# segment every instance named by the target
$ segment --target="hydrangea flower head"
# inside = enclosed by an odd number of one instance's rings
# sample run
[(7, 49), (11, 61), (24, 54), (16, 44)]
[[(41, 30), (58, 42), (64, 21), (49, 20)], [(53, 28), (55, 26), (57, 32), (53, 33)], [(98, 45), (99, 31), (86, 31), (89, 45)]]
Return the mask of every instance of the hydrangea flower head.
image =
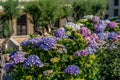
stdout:
[(48, 76), (54, 72), (51, 70), (47, 70), (42, 73), (46, 76)]
[(79, 67), (75, 65), (69, 65), (64, 71), (65, 75), (66, 74), (76, 75), (74, 76), (78, 75), (80, 72)]
[(42, 40), (38, 38), (34, 38), (29, 40), (30, 44), (32, 44), (36, 46), (39, 46), (41, 41)]
[(106, 33), (102, 32), (96, 33), (98, 36), (100, 40), (105, 40), (107, 36)]
[(75, 24), (72, 22), (68, 22), (65, 24), (65, 28), (71, 27), (72, 30), (74, 30), (74, 28)]
[(65, 34), (65, 30), (63, 29), (58, 29), (54, 34), (54, 36), (61, 39), (62, 38), (64, 38)]
[(89, 30), (87, 27), (80, 27), (82, 28), (78, 30), (78, 33), (82, 34), (84, 37), (90, 36), (91, 34), (90, 28)]
[(88, 55), (88, 51), (86, 50), (78, 50), (75, 55), (80, 56), (87, 56)]
[(4, 67), (5, 72), (6, 71), (9, 71), (10, 68), (15, 66), (16, 65), (12, 62), (10, 63), (6, 63)]
[(25, 59), (24, 54), (20, 53), (17, 53), (17, 55), (16, 53), (12, 59), (12, 61), (16, 64), (24, 62)]
[(25, 46), (31, 45), (32, 47), (35, 46), (33, 47), (38, 46), (39, 46), (41, 41), (42, 40), (38, 38), (34, 38), (26, 41), (23, 41), (21, 44), (22, 47), (27, 47)]
[(60, 58), (54, 57), (56, 58), (51, 58), (51, 60), (49, 60), (53, 63), (55, 63), (59, 62)]
[(101, 19), (97, 16), (93, 16), (92, 21), (94, 23), (98, 23), (100, 20)]
[(25, 69), (29, 67), (29, 66), (32, 67), (35, 65), (39, 67), (43, 67), (44, 66), (42, 62), (38, 56), (34, 55), (30, 55), (27, 59), (25, 59), (23, 66)]
[(113, 29), (117, 27), (117, 23), (115, 22), (111, 22), (107, 24), (109, 25), (106, 27)]
[(112, 32), (108, 34), (108, 40), (111, 39), (112, 39), (116, 38), (118, 34), (114, 33), (116, 32)]
[(23, 41), (21, 44), (22, 47), (25, 47), (29, 45), (31, 43), (28, 41)]
[(18, 51), (14, 51), (9, 54), (10, 59), (12, 59), (17, 52)]
[(120, 35), (118, 35), (113, 39), (116, 41), (120, 41)]
[(87, 50), (89, 54), (93, 54), (96, 53), (97, 50), (93, 47), (89, 46), (85, 49)]
[(48, 51), (46, 50), (51, 50), (56, 44), (56, 39), (52, 37), (44, 37), (41, 39), (40, 48), (42, 49)]
[(57, 52), (62, 53), (67, 53), (67, 50), (65, 46), (63, 45), (61, 45), (57, 44), (56, 48), (57, 46)]
[(105, 30), (106, 26), (104, 22), (105, 21), (100, 21), (99, 23), (95, 24), (94, 23), (94, 28), (95, 32), (103, 32)]

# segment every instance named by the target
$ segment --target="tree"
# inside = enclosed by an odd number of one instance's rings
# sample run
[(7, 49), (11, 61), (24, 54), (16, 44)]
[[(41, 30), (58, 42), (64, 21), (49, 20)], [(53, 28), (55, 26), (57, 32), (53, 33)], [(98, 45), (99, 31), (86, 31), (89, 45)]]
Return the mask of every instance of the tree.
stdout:
[(35, 1), (31, 1), (33, 2), (29, 2), (24, 5), (25, 9), (24, 11), (30, 14), (31, 18), (29, 19), (30, 21), (34, 26), (34, 31), (35, 33), (39, 33), (38, 29), (39, 27), (39, 21), (41, 13), (41, 9), (40, 11), (37, 5), (38, 3)]
[[(55, 22), (58, 18), (59, 8), (58, 8), (60, 0), (56, 1), (57, 0), (38, 0), (40, 1), (35, 1), (27, 3), (27, 5), (25, 7), (25, 11), (29, 13), (32, 17), (33, 18), (29, 20), (34, 24), (34, 31), (38, 33), (39, 33), (38, 28), (42, 26), (43, 29), (50, 27), (48, 28), (51, 29), (51, 26), (52, 28)], [(44, 34), (44, 29), (43, 32)]]
[(100, 15), (100, 11), (101, 11), (105, 10), (107, 6), (108, 0), (74, 0), (73, 4), (73, 8), (74, 12), (73, 13), (73, 17), (74, 17), (76, 21), (83, 17), (85, 15), (92, 15), (90, 14), (96, 15)]
[[(2, 19), (2, 22), (3, 24), (6, 24), (7, 27), (6, 28), (8, 28), (11, 31), (8, 33), (11, 34), (11, 35), (5, 37), (10, 37), (13, 34), (14, 30), (13, 30), (13, 19), (16, 18), (19, 15), (19, 8), (18, 8), (18, 4), (19, 4), (18, 0), (8, 0), (4, 2), (1, 2), (1, 5), (3, 9), (4, 14), (3, 14), (3, 19)], [(8, 28), (9, 27), (9, 28)]]

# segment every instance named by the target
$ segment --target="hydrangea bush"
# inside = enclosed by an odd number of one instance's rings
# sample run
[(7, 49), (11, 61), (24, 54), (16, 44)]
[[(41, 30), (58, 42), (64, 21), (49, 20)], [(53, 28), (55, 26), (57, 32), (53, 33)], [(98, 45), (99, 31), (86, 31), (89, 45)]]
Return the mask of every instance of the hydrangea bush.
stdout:
[[(15, 51), (10, 54), (10, 60), (11, 61), (6, 64), (4, 69), (6, 70), (7, 74), (6, 78), (12, 77), (12, 79), (10, 80), (97, 80), (101, 79), (101, 73), (102, 65), (98, 62), (102, 61), (100, 51), (106, 49), (106, 43), (107, 43), (112, 40), (118, 42), (120, 41), (120, 35), (117, 31), (116, 33), (115, 31), (117, 24), (118, 23), (112, 23), (110, 22), (108, 23), (96, 16), (95, 16), (90, 20), (78, 20), (77, 25), (74, 23), (69, 23), (65, 25), (65, 28), (61, 28), (57, 30), (56, 30), (54, 34), (50, 36), (45, 36), (41, 38), (32, 38), (28, 40), (21, 43), (21, 45), (23, 48), (23, 52)], [(112, 49), (116, 48), (116, 44), (110, 44), (111, 47), (108, 48)], [(78, 25), (79, 22), (81, 24), (86, 23), (83, 25)]]

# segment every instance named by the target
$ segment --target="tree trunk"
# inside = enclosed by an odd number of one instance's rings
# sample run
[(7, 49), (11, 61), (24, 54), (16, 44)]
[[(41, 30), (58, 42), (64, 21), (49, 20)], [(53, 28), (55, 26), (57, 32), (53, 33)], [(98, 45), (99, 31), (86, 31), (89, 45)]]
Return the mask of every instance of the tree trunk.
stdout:
[(101, 10), (100, 15), (101, 15), (101, 19), (104, 19), (105, 13), (105, 11), (103, 10)]
[(42, 34), (45, 35), (47, 34), (47, 25), (43, 25), (45, 26), (42, 26)]

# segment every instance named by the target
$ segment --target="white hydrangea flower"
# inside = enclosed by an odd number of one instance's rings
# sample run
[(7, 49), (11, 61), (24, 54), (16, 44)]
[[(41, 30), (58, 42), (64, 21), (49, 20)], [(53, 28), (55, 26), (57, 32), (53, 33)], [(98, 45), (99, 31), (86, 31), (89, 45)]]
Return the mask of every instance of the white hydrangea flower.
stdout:
[(93, 17), (93, 15), (87, 15), (82, 18), (84, 19), (90, 19), (90, 21)]

